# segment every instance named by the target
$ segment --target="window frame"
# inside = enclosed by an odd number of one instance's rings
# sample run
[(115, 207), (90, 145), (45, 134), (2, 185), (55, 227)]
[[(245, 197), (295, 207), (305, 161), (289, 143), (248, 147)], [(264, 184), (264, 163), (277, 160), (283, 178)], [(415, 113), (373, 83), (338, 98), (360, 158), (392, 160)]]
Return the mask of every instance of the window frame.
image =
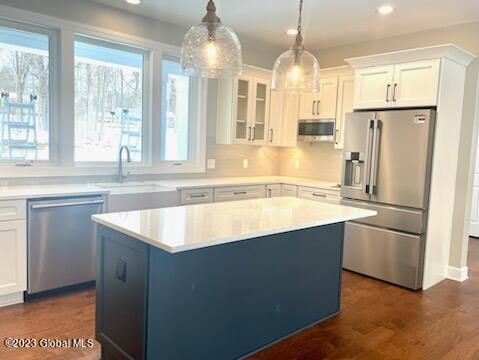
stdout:
[[(161, 126), (160, 132), (160, 139), (159, 143), (160, 147), (159, 155), (160, 159), (160, 163), (167, 167), (184, 167), (186, 168), (194, 166), (198, 161), (197, 151), (204, 152), (206, 150), (203, 149), (197, 134), (204, 136), (206, 143), (206, 132), (202, 128), (202, 124), (207, 122), (202, 120), (202, 117), (206, 117), (206, 113), (202, 115), (202, 112), (206, 106), (207, 81), (204, 79), (190, 76), (190, 100), (188, 132), (188, 159), (184, 160), (162, 160), (163, 152), (161, 146), (165, 133), (165, 129)], [(179, 62), (181, 54), (168, 52), (162, 54), (161, 71), (163, 68), (163, 59), (168, 61)], [(162, 87), (161, 85), (160, 99), (160, 103), (163, 104), (163, 96)], [(162, 126), (162, 117), (164, 109), (161, 109), (160, 118), (159, 117), (160, 123)], [(160, 84), (163, 85), (162, 70), (160, 73)]]
[[(58, 99), (58, 41), (59, 37), (57, 31), (51, 28), (35, 24), (31, 24), (19, 21), (4, 18), (0, 18), (0, 27), (15, 30), (27, 32), (47, 36), (48, 38), (48, 64), (49, 78), (48, 91), (49, 111), (48, 121), (49, 127), (48, 131), (49, 135), (49, 153), (48, 160), (34, 160), (35, 164), (48, 165), (55, 164), (57, 160), (57, 152), (56, 150), (58, 145), (57, 138), (58, 111), (57, 107)], [(20, 161), (18, 160), (6, 159), (0, 161), (0, 166), (14, 166), (31, 165), (32, 161), (28, 160)]]
[[(106, 40), (78, 33), (74, 35), (74, 43), (78, 41), (89, 44), (138, 54), (143, 56), (142, 71), (142, 135), (141, 139), (142, 143), (142, 161), (131, 163), (128, 167), (143, 167), (151, 164), (151, 157), (149, 156), (151, 145), (151, 138), (149, 134), (150, 125), (152, 120), (149, 112), (150, 106), (150, 92), (151, 70), (150, 66), (152, 54), (150, 50), (145, 49), (124, 44), (116, 41)], [(111, 167), (116, 165), (119, 161), (78, 161), (74, 160), (75, 167)], [(74, 107), (73, 112), (73, 125), (75, 128), (75, 116), (76, 112)], [(74, 137), (73, 148), (73, 158), (75, 155), (75, 139)], [(74, 53), (74, 64), (76, 57)], [(74, 96), (75, 98), (75, 89)]]

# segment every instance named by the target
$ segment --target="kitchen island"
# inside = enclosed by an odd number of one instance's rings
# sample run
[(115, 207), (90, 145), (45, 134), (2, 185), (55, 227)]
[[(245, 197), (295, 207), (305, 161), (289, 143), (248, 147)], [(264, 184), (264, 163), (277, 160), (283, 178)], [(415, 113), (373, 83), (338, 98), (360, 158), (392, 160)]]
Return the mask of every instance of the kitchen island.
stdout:
[(94, 215), (93, 220), (98, 223), (97, 254), (97, 286), (96, 337), (102, 346), (102, 359), (234, 359), (244, 357), (294, 333), (337, 314), (340, 310), (340, 297), (344, 222), (377, 215), (372, 211), (288, 197), (274, 198), (194, 205), (150, 210)]

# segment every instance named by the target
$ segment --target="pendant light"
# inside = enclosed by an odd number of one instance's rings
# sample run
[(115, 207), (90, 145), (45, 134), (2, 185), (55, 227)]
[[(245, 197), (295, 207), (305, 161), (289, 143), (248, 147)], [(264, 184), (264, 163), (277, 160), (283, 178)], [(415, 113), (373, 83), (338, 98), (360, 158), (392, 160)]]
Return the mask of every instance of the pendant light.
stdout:
[(303, 0), (300, 0), (299, 7), (299, 14), (296, 39), (295, 42), (291, 48), (278, 57), (273, 67), (272, 90), (280, 91), (288, 93), (309, 92), (319, 91), (320, 66), (318, 60), (309, 52), (304, 49), (302, 33), (302, 14)]
[(242, 67), (242, 54), (240, 41), (234, 31), (230, 28), (221, 23), (220, 19), (216, 14), (216, 7), (213, 0), (209, 0), (206, 8), (207, 12), (201, 23), (190, 28), (186, 34), (183, 41), (181, 53), (181, 66), (184, 73), (193, 76), (199, 76), (209, 78), (219, 78), (232, 77), (241, 73)]

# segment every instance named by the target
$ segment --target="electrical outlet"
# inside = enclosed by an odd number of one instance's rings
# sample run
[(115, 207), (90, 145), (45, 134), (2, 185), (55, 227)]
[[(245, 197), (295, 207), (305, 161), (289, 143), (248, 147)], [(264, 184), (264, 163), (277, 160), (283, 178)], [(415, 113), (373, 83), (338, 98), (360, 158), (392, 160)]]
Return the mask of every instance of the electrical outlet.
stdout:
[(207, 169), (215, 169), (216, 165), (216, 163), (215, 159), (207, 159)]
[(246, 169), (249, 167), (249, 163), (248, 159), (243, 159), (243, 168)]
[(295, 159), (294, 162), (294, 167), (295, 169), (299, 169), (300, 167), (300, 161), (299, 159)]

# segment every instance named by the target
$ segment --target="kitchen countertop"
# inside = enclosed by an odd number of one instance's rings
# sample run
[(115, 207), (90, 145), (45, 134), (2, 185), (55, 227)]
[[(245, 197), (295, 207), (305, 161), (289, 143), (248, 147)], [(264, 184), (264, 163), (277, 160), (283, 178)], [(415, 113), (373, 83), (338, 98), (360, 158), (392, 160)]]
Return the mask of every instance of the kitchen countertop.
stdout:
[(0, 186), (0, 200), (16, 200), (38, 198), (51, 197), (82, 196), (104, 194), (108, 194), (110, 190), (101, 188), (88, 184), (58, 184), (56, 185), (32, 185), (10, 186)]
[(376, 215), (374, 211), (289, 197), (271, 198), (202, 204), (156, 209), (105, 214), (93, 215), (92, 219), (96, 222), (115, 230), (171, 253), (175, 253), (280, 233), (353, 220)]
[(325, 189), (335, 191), (340, 191), (336, 183), (311, 179), (277, 176), (260, 176), (258, 177), (234, 177), (212, 178), (186, 179), (161, 180), (151, 181), (126, 181), (122, 184), (116, 183), (80, 184), (31, 185), (9, 186), (0, 186), (0, 200), (12, 200), (27, 199), (49, 197), (80, 196), (100, 194), (119, 194), (170, 191), (210, 187), (241, 186), (275, 184), (287, 184)]
[(340, 192), (340, 190), (335, 182), (330, 182), (311, 179), (300, 178), (280, 176), (260, 176), (256, 177), (234, 177), (212, 178), (188, 179), (162, 180), (154, 182), (165, 187), (175, 188), (178, 190), (209, 187), (232, 186), (242, 186), (264, 184), (287, 184), (333, 190)]

